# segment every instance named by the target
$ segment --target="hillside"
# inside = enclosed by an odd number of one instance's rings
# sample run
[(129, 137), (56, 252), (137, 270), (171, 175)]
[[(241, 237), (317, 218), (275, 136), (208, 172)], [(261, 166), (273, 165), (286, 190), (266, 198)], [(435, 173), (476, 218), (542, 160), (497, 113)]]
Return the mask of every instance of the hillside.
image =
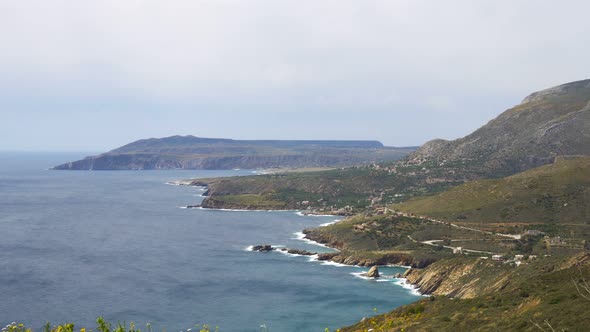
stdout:
[(370, 165), (317, 172), (268, 174), (264, 175), (223, 178), (188, 180), (184, 183), (200, 186), (207, 186), (206, 198), (202, 203), (202, 207), (215, 208), (261, 209), (306, 209), (321, 212), (337, 213), (347, 207), (346, 214), (354, 213), (373, 205), (398, 202), (414, 195), (422, 195), (435, 193), (464, 182), (465, 178), (461, 175), (450, 174), (447, 169), (432, 170), (428, 174), (418, 171), (423, 166), (399, 164), (394, 171), (378, 165)]
[(557, 158), (554, 164), (539, 167), (505, 178), (474, 181), (464, 184), (430, 197), (415, 198), (393, 206), (397, 210), (418, 215), (423, 215), (447, 221), (478, 224), (483, 223), (520, 223), (574, 225), (590, 228), (590, 157), (579, 157), (575, 158)]
[[(298, 174), (280, 177), (235, 178), (209, 181), (209, 196), (203, 203), (205, 207), (262, 208), (302, 208), (297, 203), (308, 201), (308, 208), (319, 209), (326, 207), (340, 208), (347, 205), (368, 206), (369, 199), (373, 200), (377, 197), (378, 203), (395, 203), (416, 196), (429, 195), (469, 181), (488, 178), (499, 178), (532, 168), (552, 163), (558, 156), (590, 155), (590, 79), (563, 85), (531, 94), (519, 105), (505, 112), (468, 136), (454, 141), (434, 140), (425, 144), (405, 159), (361, 168), (340, 170), (310, 175)], [(519, 217), (535, 218), (528, 220), (537, 221), (541, 213), (531, 212), (529, 217), (519, 211)], [(502, 207), (506, 219), (515, 216), (511, 209)], [(243, 194), (259, 196), (236, 197)], [(251, 204), (254, 197), (257, 204)], [(513, 210), (520, 211), (516, 205)]]
[(562, 85), (531, 94), (518, 105), (504, 112), (494, 119), (468, 136), (452, 141), (437, 139), (428, 142), (411, 155), (411, 159), (432, 159), (441, 162), (447, 162), (465, 160), (479, 165), (485, 169), (488, 175), (506, 175), (552, 162), (556, 156), (567, 155), (590, 155), (590, 80), (583, 80)]
[(341, 329), (342, 332), (387, 331), (555, 331), (587, 331), (590, 321), (587, 309), (590, 304), (590, 294), (587, 281), (590, 276), (590, 256), (587, 252), (568, 257), (544, 257), (516, 267), (511, 267), (504, 263), (472, 258), (458, 258), (441, 261), (431, 265), (423, 271), (411, 270), (418, 279), (429, 273), (436, 274), (447, 281), (442, 287), (450, 286), (449, 292), (434, 287), (436, 295), (396, 309), (391, 312), (367, 319), (355, 325)]
[(136, 170), (159, 169), (231, 169), (238, 168), (247, 169), (270, 168), (335, 167), (341, 167), (376, 162), (384, 162), (400, 159), (416, 149), (411, 147), (385, 147), (378, 141), (346, 141), (246, 140), (216, 139), (189, 136), (173, 136), (164, 138), (155, 138), (140, 140), (102, 154), (56, 166), (54, 170), (119, 170), (132, 169)]

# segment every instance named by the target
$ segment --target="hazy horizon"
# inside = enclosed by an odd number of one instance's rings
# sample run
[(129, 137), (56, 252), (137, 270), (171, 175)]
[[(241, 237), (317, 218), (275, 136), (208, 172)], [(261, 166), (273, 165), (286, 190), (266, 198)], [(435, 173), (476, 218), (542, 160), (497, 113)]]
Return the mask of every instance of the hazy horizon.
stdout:
[(107, 151), (143, 138), (183, 135), (239, 139), (377, 140), (388, 146), (417, 146), (433, 138), (454, 139), (470, 133), (535, 91), (590, 77), (590, 44), (581, 43), (579, 36), (590, 31), (590, 3), (583, 1), (550, 2), (528, 0), (513, 2), (455, 0), (444, 2), (412, 1), (233, 1), (117, 1), (83, 2), (26, 0), (17, 2), (0, 1), (0, 42), (4, 48), (0, 56), (0, 151)]

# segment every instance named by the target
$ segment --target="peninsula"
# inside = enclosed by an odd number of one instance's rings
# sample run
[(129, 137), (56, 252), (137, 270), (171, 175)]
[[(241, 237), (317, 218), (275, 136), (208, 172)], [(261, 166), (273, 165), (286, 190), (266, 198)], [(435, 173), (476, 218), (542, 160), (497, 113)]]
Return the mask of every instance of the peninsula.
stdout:
[(377, 141), (300, 140), (239, 140), (195, 137), (190, 135), (159, 138), (142, 139), (102, 154), (55, 166), (53, 170), (135, 170), (180, 169), (222, 170), (231, 169), (308, 168), (327, 167), (341, 167), (378, 162), (386, 162), (400, 159), (414, 151), (417, 147), (387, 147)]

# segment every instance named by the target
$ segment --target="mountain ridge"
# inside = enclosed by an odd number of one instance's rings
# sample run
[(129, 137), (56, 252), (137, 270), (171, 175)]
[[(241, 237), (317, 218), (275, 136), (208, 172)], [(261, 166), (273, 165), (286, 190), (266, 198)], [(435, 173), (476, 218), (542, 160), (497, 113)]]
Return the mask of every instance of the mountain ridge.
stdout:
[(507, 110), (467, 136), (454, 140), (435, 139), (427, 142), (411, 155), (411, 159), (433, 159), (443, 161), (474, 160), (484, 164), (489, 174), (498, 173), (504, 175), (521, 171), (553, 162), (555, 156), (570, 155), (590, 155), (590, 94), (590, 79), (564, 84), (530, 94), (519, 104)]

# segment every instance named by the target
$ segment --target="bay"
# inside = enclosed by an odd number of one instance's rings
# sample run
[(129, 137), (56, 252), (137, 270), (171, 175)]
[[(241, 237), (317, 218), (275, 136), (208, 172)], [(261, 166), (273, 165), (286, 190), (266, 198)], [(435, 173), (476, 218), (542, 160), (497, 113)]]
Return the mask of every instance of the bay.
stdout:
[[(220, 327), (220, 331), (260, 331), (263, 325), (270, 331), (323, 331), (327, 327), (333, 329), (356, 322), (364, 317), (415, 301), (418, 297), (409, 290), (396, 284), (395, 279), (382, 282), (362, 279), (355, 275), (367, 269), (311, 262), (309, 257), (293, 257), (276, 252), (260, 253), (246, 251), (247, 246), (265, 243), (315, 251), (330, 250), (299, 240), (295, 234), (303, 229), (334, 221), (335, 217), (300, 216), (293, 211), (269, 212), (249, 212), (184, 209), (180, 207), (200, 202), (202, 190), (192, 187), (165, 185), (168, 181), (193, 177), (209, 177), (253, 174), (249, 170), (230, 171), (48, 171), (50, 166), (79, 158), (81, 154), (47, 153), (0, 153), (0, 324), (5, 325), (13, 321), (23, 322), (37, 330), (47, 321), (54, 323), (75, 322), (77, 327), (95, 328), (95, 318), (100, 315), (112, 322), (134, 322), (142, 329), (149, 321), (155, 330), (182, 331), (204, 323)], [(403, 273), (403, 268), (393, 267), (382, 269), (386, 274)]]

